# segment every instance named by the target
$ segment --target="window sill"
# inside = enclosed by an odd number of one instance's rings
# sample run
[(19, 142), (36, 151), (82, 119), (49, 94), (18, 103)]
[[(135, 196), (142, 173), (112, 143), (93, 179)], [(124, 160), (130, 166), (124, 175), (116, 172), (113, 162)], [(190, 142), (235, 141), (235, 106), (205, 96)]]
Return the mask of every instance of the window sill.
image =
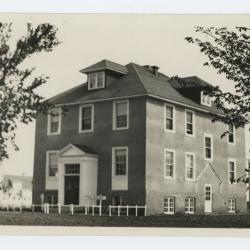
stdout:
[(82, 134), (85, 133), (90, 133), (94, 132), (93, 128), (92, 130), (79, 130), (78, 132)]
[(120, 128), (115, 128), (111, 129), (114, 131), (119, 130), (117, 131), (122, 130), (129, 130), (129, 127), (122, 127)]
[(175, 130), (163, 129), (166, 131), (164, 132), (174, 133), (175, 134), (176, 133)]

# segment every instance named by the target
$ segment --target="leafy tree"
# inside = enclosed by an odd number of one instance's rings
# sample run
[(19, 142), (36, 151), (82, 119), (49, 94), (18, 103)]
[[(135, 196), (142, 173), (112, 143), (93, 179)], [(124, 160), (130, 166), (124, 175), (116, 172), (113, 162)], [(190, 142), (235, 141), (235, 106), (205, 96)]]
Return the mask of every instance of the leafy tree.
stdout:
[[(206, 94), (214, 98), (214, 103), (219, 110), (223, 111), (224, 115), (218, 115), (214, 117), (213, 121), (221, 121), (226, 124), (234, 125), (237, 128), (245, 125), (250, 122), (250, 44), (250, 29), (245, 27), (236, 27), (235, 29), (231, 30), (225, 27), (220, 28), (210, 27), (196, 27), (196, 32), (207, 38), (202, 40), (200, 38), (186, 37), (187, 42), (198, 45), (200, 49), (200, 52), (206, 55), (207, 59), (203, 65), (214, 68), (218, 74), (222, 74), (229, 80), (233, 81), (234, 85), (234, 92), (224, 92), (217, 86), (206, 86), (204, 89)], [(249, 174), (250, 176), (250, 169), (246, 169), (246, 174), (243, 175), (235, 179), (230, 179), (231, 183), (237, 182), (250, 183)], [(229, 132), (225, 131), (222, 135), (223, 136)]]
[(229, 80), (234, 81), (234, 92), (224, 92), (217, 86), (207, 86), (204, 92), (214, 98), (214, 102), (217, 108), (224, 112), (224, 116), (216, 116), (212, 121), (221, 121), (227, 124), (233, 125), (237, 128), (243, 126), (249, 122), (250, 100), (250, 29), (245, 27), (237, 27), (233, 30), (229, 30), (225, 27), (220, 28), (210, 27), (196, 27), (196, 32), (207, 38), (202, 40), (200, 38), (186, 37), (185, 39), (190, 43), (197, 44), (200, 48), (200, 52), (206, 55), (207, 59), (204, 63), (204, 66), (212, 67), (216, 70), (218, 74), (222, 74)]
[(34, 54), (41, 52), (49, 52), (60, 43), (56, 36), (57, 28), (50, 24), (41, 24), (34, 28), (31, 24), (27, 24), (27, 34), (16, 41), (15, 47), (11, 49), (10, 43), (11, 45), (12, 23), (0, 23), (0, 161), (8, 157), (8, 152), (7, 148), (10, 143), (17, 150), (19, 149), (15, 143), (17, 124), (22, 123), (27, 124), (37, 117), (38, 112), (46, 113), (51, 106), (48, 102), (44, 101), (42, 96), (39, 95), (35, 92), (38, 87), (45, 83), (48, 77), (44, 76), (33, 76), (34, 67), (26, 67), (26, 69), (21, 69), (21, 64), (28, 58)]

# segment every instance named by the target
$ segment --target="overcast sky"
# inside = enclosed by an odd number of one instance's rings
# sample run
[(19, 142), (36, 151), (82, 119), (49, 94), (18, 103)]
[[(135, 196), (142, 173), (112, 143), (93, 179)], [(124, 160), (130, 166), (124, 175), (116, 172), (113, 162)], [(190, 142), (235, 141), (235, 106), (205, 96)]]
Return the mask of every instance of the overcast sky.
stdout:
[[(232, 83), (228, 82), (224, 76), (218, 75), (214, 70), (202, 66), (206, 58), (199, 51), (198, 46), (189, 44), (183, 39), (187, 36), (198, 36), (194, 31), (194, 27), (198, 25), (222, 27), (220, 26), (226, 26), (231, 28), (237, 26), (249, 26), (250, 20), (250, 16), (244, 15), (211, 16), (207, 15), (110, 15), (93, 15), (89, 14), (81, 15), (74, 14), (68, 15), (51, 14), (41, 15), (17, 14), (19, 15), (5, 15), (1, 14), (1, 21), (13, 22), (13, 42), (26, 32), (26, 23), (30, 22), (36, 25), (40, 23), (49, 22), (58, 27), (58, 36), (62, 43), (53, 52), (35, 55), (24, 63), (26, 65), (35, 66), (37, 75), (44, 74), (50, 77), (47, 83), (39, 89), (39, 93), (47, 98), (84, 82), (86, 78), (79, 70), (99, 61), (105, 59), (113, 61), (124, 65), (131, 62), (143, 65), (158, 65), (161, 72), (169, 76), (177, 75), (182, 76), (189, 76), (196, 75), (212, 84), (219, 85), (224, 89), (232, 88)], [(33, 169), (35, 124), (35, 122), (28, 125), (20, 125), (18, 129), (16, 142), (20, 148), (19, 152), (10, 151), (10, 159), (2, 162), (0, 169), (0, 175), (5, 174), (18, 174), (33, 175)]]

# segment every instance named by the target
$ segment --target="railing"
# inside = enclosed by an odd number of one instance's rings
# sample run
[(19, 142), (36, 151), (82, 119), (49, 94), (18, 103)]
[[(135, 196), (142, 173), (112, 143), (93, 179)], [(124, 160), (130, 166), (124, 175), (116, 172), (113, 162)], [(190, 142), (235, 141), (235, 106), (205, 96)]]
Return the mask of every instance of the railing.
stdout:
[(104, 205), (87, 204), (83, 206), (81, 205), (76, 205), (72, 204), (66, 205), (57, 204), (55, 205), (47, 203), (43, 203), (45, 204), (36, 205), (38, 204), (33, 204), (29, 207), (20, 205), (21, 206), (5, 206), (1, 207), (1, 211), (2, 210), (17, 212), (21, 212), (25, 210), (27, 211), (31, 211), (32, 213), (37, 212), (42, 212), (45, 214), (56, 213), (60, 214), (65, 213), (69, 213), (73, 215), (77, 213), (81, 213), (85, 215), (90, 215), (94, 216), (97, 215), (101, 216), (105, 214), (110, 216), (114, 215), (118, 215), (119, 216), (124, 215), (128, 216), (133, 215), (138, 216), (140, 210), (140, 215), (146, 216), (147, 214), (147, 207), (145, 206), (131, 205), (116, 205), (118, 206), (113, 205), (103, 206)]

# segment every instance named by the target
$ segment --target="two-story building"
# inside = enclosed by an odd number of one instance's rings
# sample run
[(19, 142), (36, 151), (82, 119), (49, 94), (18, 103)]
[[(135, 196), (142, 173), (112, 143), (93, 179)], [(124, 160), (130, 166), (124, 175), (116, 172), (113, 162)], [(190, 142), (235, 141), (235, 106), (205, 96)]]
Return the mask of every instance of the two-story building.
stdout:
[[(183, 78), (188, 82), (193, 82), (191, 86), (183, 86), (160, 72), (157, 66), (140, 66), (131, 62), (125, 66), (110, 61), (104, 60), (80, 71), (89, 77), (87, 82), (54, 97), (49, 100), (56, 105), (47, 116), (42, 114), (37, 118), (36, 127), (33, 190), (33, 204), (41, 203), (41, 196), (49, 203), (72, 204), (84, 205), (96, 201), (92, 199), (98, 195), (106, 195), (108, 204), (147, 205), (147, 209), (150, 214), (199, 213), (233, 213), (246, 211), (246, 190), (244, 184), (231, 184), (230, 179), (244, 174), (245, 164), (245, 148), (244, 129), (240, 128), (236, 130), (232, 126), (228, 128), (224, 123), (211, 121), (216, 114), (224, 115), (216, 109), (210, 97), (203, 94), (203, 89), (208, 83), (197, 77)], [(222, 133), (228, 130), (229, 134), (221, 139)]]

